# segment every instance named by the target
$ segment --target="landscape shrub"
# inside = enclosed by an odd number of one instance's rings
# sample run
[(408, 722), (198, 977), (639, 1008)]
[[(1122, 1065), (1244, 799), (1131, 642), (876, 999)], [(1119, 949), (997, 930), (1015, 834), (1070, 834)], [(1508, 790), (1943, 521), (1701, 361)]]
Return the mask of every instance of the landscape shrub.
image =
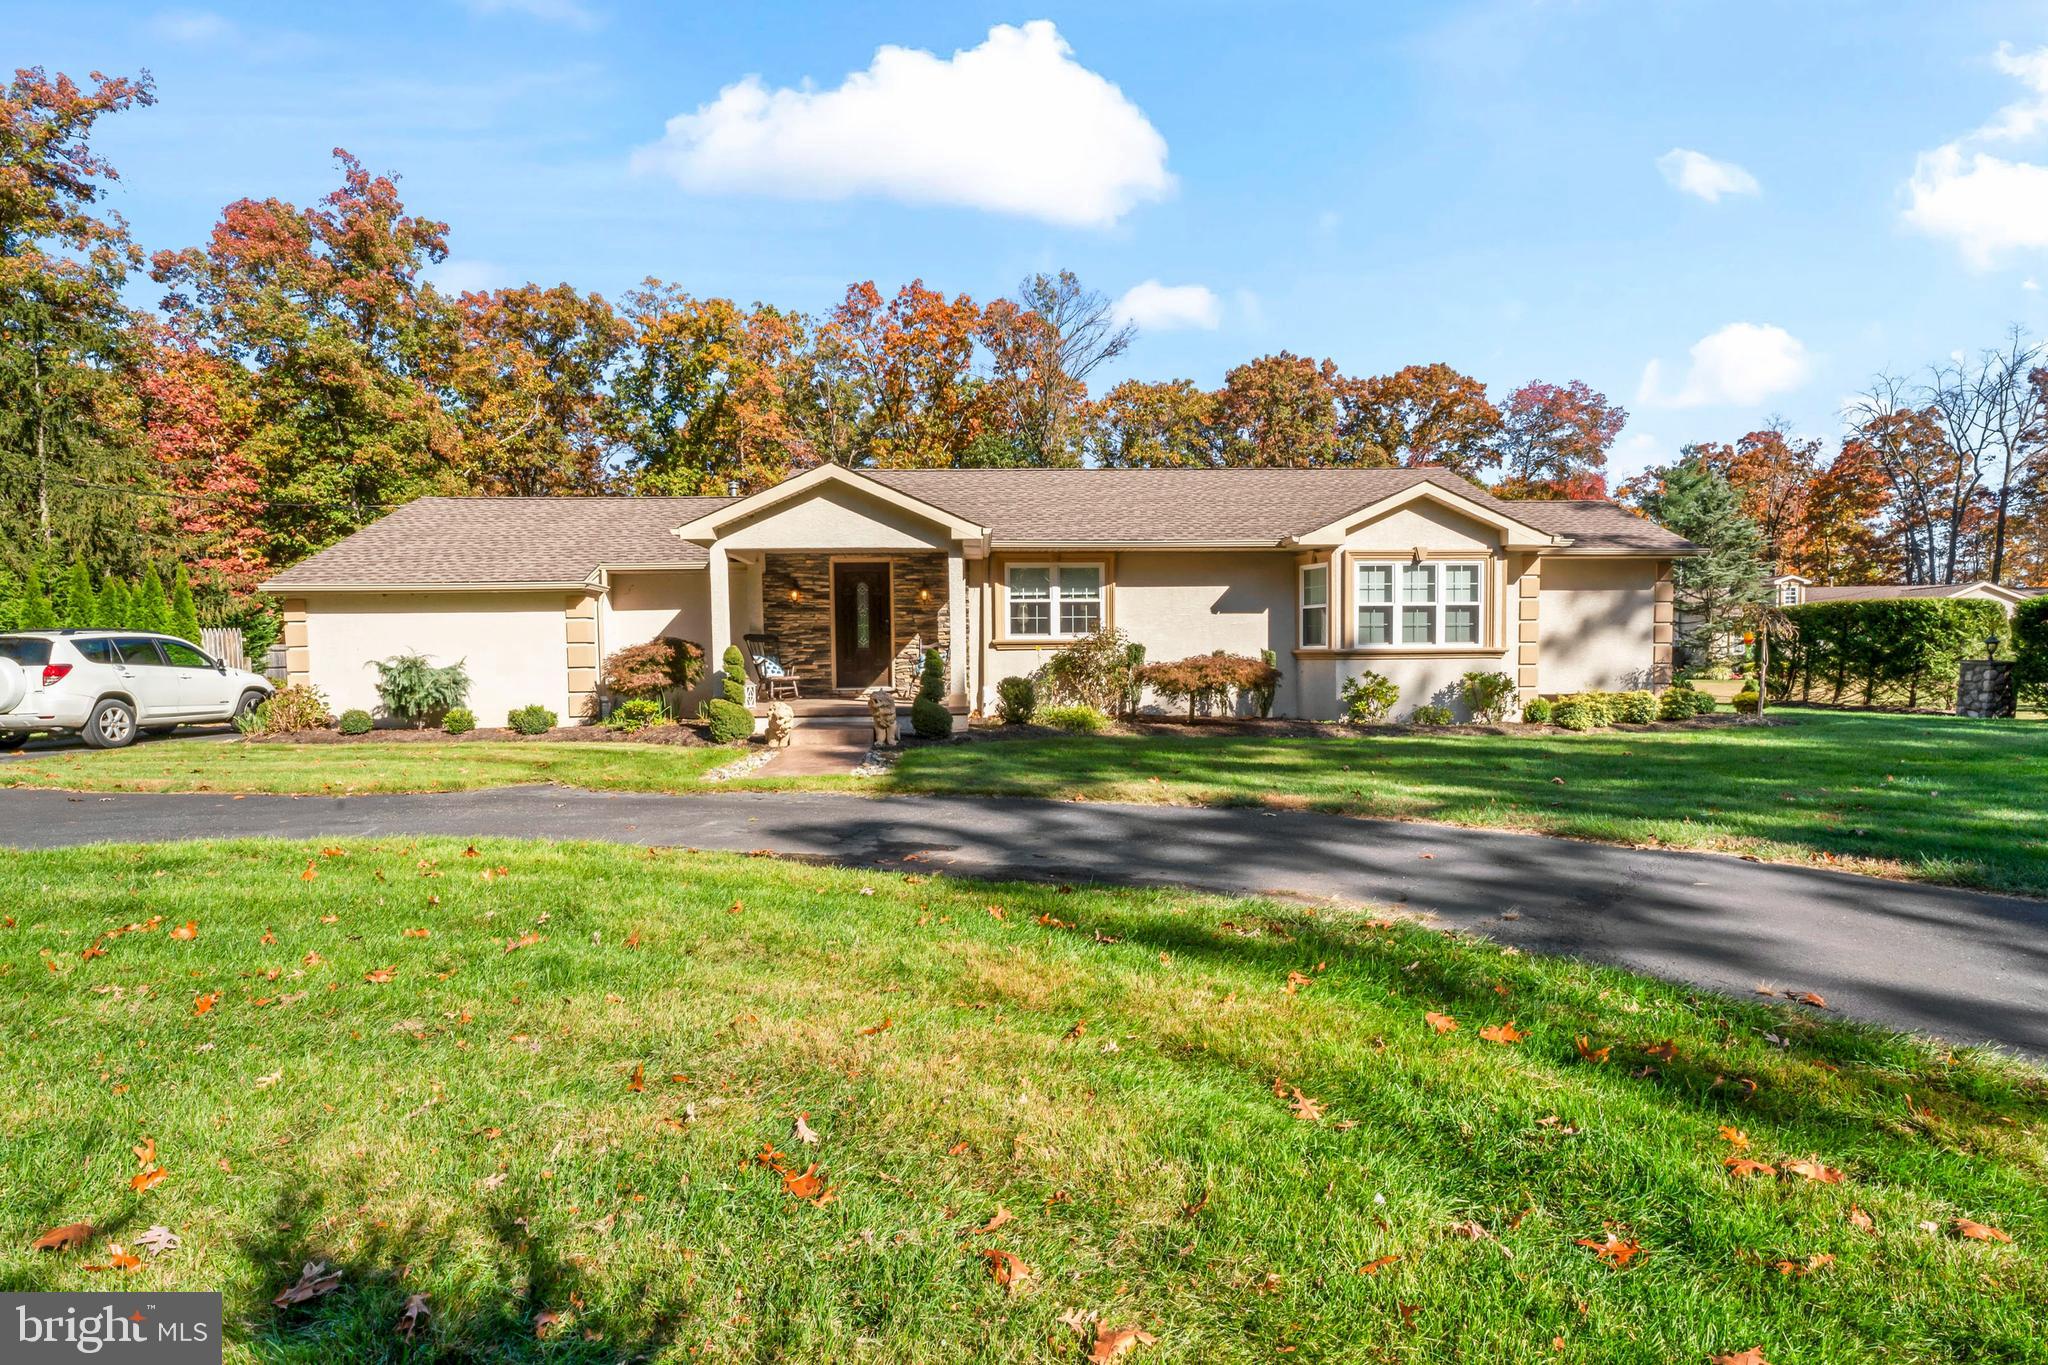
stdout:
[(370, 732), (373, 727), (373, 719), (368, 711), (353, 707), (340, 716), (336, 727), (341, 734), (348, 736), (359, 736)]
[(1523, 704), (1522, 718), (1525, 723), (1538, 724), (1550, 723), (1553, 718), (1553, 703), (1548, 699), (1536, 696)]
[(1460, 699), (1475, 720), (1495, 724), (1503, 722), (1513, 708), (1517, 685), (1513, 678), (1501, 671), (1470, 671), (1462, 675), (1458, 690)]
[(1632, 724), (1651, 724), (1657, 719), (1658, 701), (1656, 695), (1646, 689), (1613, 694), (1609, 705), (1609, 709), (1615, 723)]
[(920, 738), (943, 739), (950, 737), (953, 729), (953, 718), (943, 701), (945, 688), (943, 659), (938, 650), (929, 648), (924, 654), (918, 695), (911, 708), (913, 730)]
[(470, 683), (463, 660), (444, 666), (433, 666), (423, 654), (398, 654), (384, 660), (371, 662), (378, 672), (377, 692), (385, 713), (421, 726), (465, 702)]
[(711, 740), (718, 744), (732, 744), (751, 739), (755, 731), (754, 717), (746, 706), (723, 697), (709, 699), (704, 705), (703, 713)]
[(1143, 667), (1144, 650), (1115, 628), (1106, 627), (1065, 645), (1041, 666), (1034, 676), (1040, 698), (1051, 704), (1081, 704), (1107, 714), (1135, 710), (1140, 685), (1136, 675)]
[[(1558, 706), (1573, 702), (1584, 708), (1593, 726), (1607, 726), (1614, 722), (1612, 694), (1594, 691), (1566, 695), (1558, 699)], [(1555, 719), (1555, 711), (1553, 715), (1553, 723), (1564, 724)]]
[(476, 718), (473, 712), (465, 707), (457, 707), (448, 711), (442, 721), (442, 728), (445, 733), (452, 735), (459, 735), (473, 731), (476, 727)]
[(1340, 691), (1346, 721), (1356, 724), (1378, 723), (1387, 716), (1399, 699), (1399, 688), (1390, 679), (1376, 672), (1368, 671), (1345, 680)]
[(1036, 686), (1029, 676), (1004, 677), (998, 684), (998, 713), (1004, 724), (1021, 725), (1030, 723), (1037, 708)]
[(607, 691), (619, 697), (659, 699), (663, 693), (673, 689), (687, 690), (696, 687), (703, 679), (704, 659), (702, 647), (690, 640), (659, 639), (615, 651), (605, 658), (599, 681)]
[(746, 680), (744, 658), (737, 646), (728, 645), (721, 657), (722, 674), (721, 693), (724, 700), (745, 710), (746, 702)]
[(554, 728), (558, 722), (558, 714), (540, 704), (531, 704), (510, 711), (507, 718), (508, 726), (519, 734), (529, 736), (542, 734)]
[(1697, 694), (1696, 690), (1686, 686), (1675, 685), (1666, 689), (1658, 701), (1657, 719), (1668, 722), (1690, 719), (1696, 714), (1694, 698)]
[(1441, 727), (1455, 724), (1455, 715), (1449, 707), (1438, 704), (1426, 704), (1416, 708), (1409, 718), (1409, 724), (1422, 727)]
[(1561, 728), (1572, 731), (1588, 731), (1604, 723), (1593, 705), (1580, 696), (1561, 699), (1551, 709), (1550, 722)]
[(318, 689), (304, 683), (290, 683), (280, 688), (254, 712), (236, 719), (237, 728), (247, 735), (271, 735), (326, 728), (332, 721), (328, 701)]
[(1759, 707), (1759, 694), (1752, 688), (1746, 687), (1733, 697), (1731, 704), (1736, 712), (1746, 714), (1756, 714)]
[(619, 704), (602, 722), (607, 729), (631, 734), (667, 720), (667, 714), (661, 703), (649, 698), (634, 698)]
[(1244, 694), (1260, 687), (1277, 687), (1280, 675), (1276, 667), (1260, 659), (1218, 652), (1144, 666), (1140, 680), (1164, 697), (1187, 702), (1189, 718), (1226, 708), (1232, 691)]
[(1946, 599), (1877, 599), (1807, 604), (1785, 609), (1798, 631), (1796, 638), (1772, 644), (1770, 694), (1775, 701), (1792, 698), (1842, 704), (1952, 707), (1963, 659), (1984, 657), (1986, 637), (2007, 640), (2011, 629), (2002, 608), (1992, 602)]
[(1271, 649), (1262, 649), (1259, 655), (1260, 661), (1272, 670), (1270, 676), (1255, 684), (1248, 690), (1260, 718), (1269, 718), (1276, 700), (1278, 688), (1282, 675), (1277, 666), (1277, 653)]
[(1070, 703), (1045, 708), (1038, 713), (1039, 723), (1070, 733), (1097, 733), (1107, 728), (1111, 719), (1099, 709), (1085, 704)]
[(1714, 713), (1718, 706), (1717, 699), (1703, 690), (1695, 690), (1690, 697), (1695, 715)]
[(2015, 661), (2015, 682), (2018, 689), (2020, 708), (2036, 711), (2048, 711), (2048, 596), (2032, 598), (2018, 607), (2012, 620), (2012, 642)]

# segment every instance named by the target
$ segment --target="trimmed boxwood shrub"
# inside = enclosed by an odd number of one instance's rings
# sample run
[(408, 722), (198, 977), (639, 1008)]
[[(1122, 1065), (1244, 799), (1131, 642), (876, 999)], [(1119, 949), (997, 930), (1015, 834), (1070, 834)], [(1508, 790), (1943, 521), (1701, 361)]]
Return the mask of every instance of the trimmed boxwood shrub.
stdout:
[(1581, 696), (1562, 699), (1555, 704), (1551, 712), (1551, 723), (1569, 731), (1588, 731), (1605, 722), (1592, 703)]
[(998, 712), (1003, 723), (1011, 725), (1029, 724), (1037, 708), (1037, 693), (1035, 684), (1031, 678), (1022, 676), (1005, 677), (998, 683)]
[(341, 714), (337, 726), (338, 731), (343, 735), (358, 736), (368, 733), (373, 727), (373, 719), (368, 712), (359, 708), (353, 708)]
[(1047, 726), (1072, 733), (1098, 733), (1108, 726), (1110, 718), (1097, 708), (1081, 704), (1066, 704), (1046, 708), (1039, 713), (1039, 721)]
[(1525, 723), (1538, 724), (1550, 723), (1553, 718), (1553, 703), (1547, 698), (1535, 697), (1524, 703), (1522, 710), (1522, 718)]
[(755, 731), (754, 716), (744, 705), (722, 697), (711, 699), (704, 704), (704, 716), (712, 742), (720, 744), (732, 744), (751, 739)]
[(1609, 707), (1613, 722), (1627, 724), (1650, 724), (1656, 720), (1658, 712), (1657, 696), (1648, 691), (1630, 691), (1614, 695)]
[(1657, 717), (1660, 721), (1680, 721), (1692, 718), (1695, 714), (1695, 690), (1685, 686), (1674, 686), (1667, 689), (1658, 700)]
[(1690, 698), (1695, 715), (1708, 714), (1715, 712), (1718, 707), (1717, 699), (1703, 690), (1694, 690)]
[(1410, 716), (1410, 724), (1422, 727), (1444, 727), (1455, 723), (1455, 716), (1449, 707), (1437, 704), (1426, 704), (1417, 708)]
[(911, 708), (913, 730), (918, 736), (928, 739), (944, 739), (950, 737), (953, 729), (953, 717), (944, 704), (944, 662), (938, 650), (929, 648), (924, 654), (918, 695)]
[(646, 698), (637, 698), (620, 703), (602, 722), (607, 728), (622, 732), (637, 732), (666, 720), (666, 714), (660, 702)]
[(1746, 688), (1735, 695), (1731, 703), (1733, 709), (1740, 713), (1747, 714), (1754, 714), (1758, 711), (1759, 701), (1759, 694), (1751, 688)]
[(459, 735), (473, 731), (476, 727), (476, 718), (473, 712), (464, 707), (457, 707), (447, 712), (443, 719), (442, 730), (451, 735)]
[(521, 735), (533, 736), (544, 733), (554, 728), (559, 720), (555, 712), (538, 704), (531, 704), (508, 712), (508, 726)]
[(2038, 711), (2048, 710), (2048, 596), (2034, 597), (2018, 606), (2012, 619), (2015, 677), (2020, 708)]
[(1796, 639), (1773, 643), (1769, 684), (1772, 699), (1822, 700), (1833, 704), (1952, 707), (1963, 659), (1984, 656), (1986, 637), (2006, 640), (2012, 632), (2002, 608), (1991, 602), (1948, 599), (1875, 599), (1807, 604), (1785, 609), (1798, 631)]
[(737, 646), (728, 646), (721, 656), (722, 674), (721, 693), (725, 701), (745, 709), (746, 699), (746, 679), (744, 658)]

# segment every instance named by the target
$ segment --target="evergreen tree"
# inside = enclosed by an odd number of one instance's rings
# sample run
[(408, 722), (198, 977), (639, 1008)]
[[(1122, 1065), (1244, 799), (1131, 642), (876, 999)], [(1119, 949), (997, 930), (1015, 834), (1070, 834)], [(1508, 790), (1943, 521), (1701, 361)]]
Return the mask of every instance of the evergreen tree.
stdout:
[(18, 628), (26, 630), (54, 630), (58, 624), (55, 610), (44, 590), (38, 568), (32, 560), (28, 567), (20, 594), (21, 606), (18, 613)]
[(176, 569), (169, 613), (168, 633), (197, 645), (201, 638), (201, 631), (188, 573), (184, 564), (180, 562)]
[(1661, 486), (1639, 497), (1640, 510), (1659, 523), (1705, 549), (1706, 555), (1674, 561), (1672, 572), (1676, 613), (1688, 662), (1702, 662), (1718, 641), (1739, 633), (1745, 612), (1770, 596), (1763, 560), (1764, 539), (1757, 525), (1742, 512), (1741, 498), (1729, 482), (1709, 465), (1697, 446), (1686, 446), (1678, 463), (1660, 471)]
[(0, 631), (18, 629), (21, 606), (19, 585), (13, 574), (0, 564)]
[(170, 624), (170, 607), (161, 578), (153, 563), (146, 567), (140, 590), (131, 606), (128, 625), (135, 629), (153, 632), (167, 632)]
[(97, 605), (97, 615), (94, 625), (104, 629), (122, 629), (130, 627), (131, 595), (128, 587), (120, 578), (110, 577), (102, 584)]
[(53, 602), (62, 624), (75, 627), (95, 625), (96, 602), (90, 573), (82, 553), (74, 558)]

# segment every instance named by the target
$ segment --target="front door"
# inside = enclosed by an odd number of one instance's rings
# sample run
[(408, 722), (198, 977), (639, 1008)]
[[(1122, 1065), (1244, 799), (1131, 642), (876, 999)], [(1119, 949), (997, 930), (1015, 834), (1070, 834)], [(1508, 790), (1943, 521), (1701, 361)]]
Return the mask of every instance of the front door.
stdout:
[(888, 563), (837, 562), (833, 566), (835, 688), (856, 689), (888, 684), (893, 650), (890, 586), (891, 574)]

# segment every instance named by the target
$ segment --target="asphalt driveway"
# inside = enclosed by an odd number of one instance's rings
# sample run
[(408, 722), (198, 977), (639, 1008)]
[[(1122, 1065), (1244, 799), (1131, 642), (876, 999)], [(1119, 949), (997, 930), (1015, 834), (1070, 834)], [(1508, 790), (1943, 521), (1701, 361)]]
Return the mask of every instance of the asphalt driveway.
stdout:
[(2048, 903), (1701, 854), (1641, 850), (1510, 833), (1286, 812), (977, 798), (865, 797), (817, 793), (736, 793), (683, 797), (525, 787), (459, 794), (328, 797), (79, 794), (41, 790), (0, 790), (0, 844), (24, 848), (214, 837), (326, 838), (413, 835), (578, 839), (813, 856), (848, 865), (903, 868), (906, 854), (927, 855), (912, 869), (984, 877), (1158, 885), (1396, 906), (1536, 952), (1572, 954), (1744, 996), (1761, 983), (1822, 994), (1834, 1010), (1963, 1042), (1990, 1042), (2048, 1057)]

